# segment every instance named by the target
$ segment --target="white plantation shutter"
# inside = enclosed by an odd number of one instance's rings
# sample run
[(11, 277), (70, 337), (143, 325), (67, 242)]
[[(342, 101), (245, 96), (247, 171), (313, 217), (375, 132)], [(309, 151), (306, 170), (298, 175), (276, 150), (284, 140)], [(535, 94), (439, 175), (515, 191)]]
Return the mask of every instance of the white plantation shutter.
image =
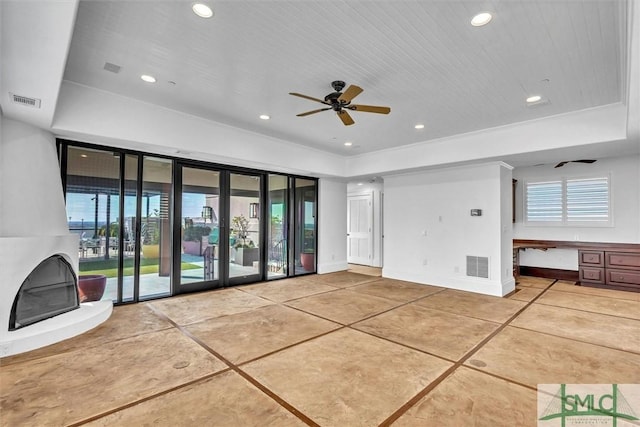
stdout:
[(588, 221), (609, 222), (609, 187), (608, 178), (599, 178), (572, 180), (567, 180), (566, 193), (567, 217), (567, 221)]
[(572, 179), (564, 179), (552, 181), (536, 182), (526, 182), (526, 196), (525, 217), (527, 223), (542, 225), (611, 225), (610, 200), (610, 177), (594, 177), (596, 178)]
[(528, 222), (562, 222), (563, 218), (563, 200), (562, 181), (545, 182), (527, 183), (526, 190), (526, 217)]

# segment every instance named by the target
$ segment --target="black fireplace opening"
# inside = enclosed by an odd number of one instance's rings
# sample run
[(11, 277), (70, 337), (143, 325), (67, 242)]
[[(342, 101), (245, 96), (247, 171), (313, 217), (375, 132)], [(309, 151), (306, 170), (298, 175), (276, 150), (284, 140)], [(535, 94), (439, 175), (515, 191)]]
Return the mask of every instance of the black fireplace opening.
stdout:
[(78, 308), (80, 307), (77, 286), (77, 279), (70, 264), (61, 255), (54, 255), (41, 262), (29, 275), (23, 283), (14, 301), (9, 321), (9, 330), (15, 330)]

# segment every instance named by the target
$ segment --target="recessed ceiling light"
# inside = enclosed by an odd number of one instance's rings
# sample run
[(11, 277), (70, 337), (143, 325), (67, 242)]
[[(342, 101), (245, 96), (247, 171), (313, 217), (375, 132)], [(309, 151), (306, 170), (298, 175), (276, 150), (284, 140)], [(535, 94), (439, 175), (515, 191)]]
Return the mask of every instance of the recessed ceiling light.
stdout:
[(417, 124), (413, 127), (415, 127), (415, 129), (422, 129), (426, 126), (423, 124)]
[(213, 12), (211, 8), (208, 6), (204, 4), (200, 3), (195, 3), (192, 7), (193, 12), (200, 17), (205, 18), (209, 18), (213, 16)]
[(474, 16), (471, 21), (471, 25), (476, 27), (483, 26), (487, 24), (491, 21), (492, 17), (491, 13), (486, 12), (482, 12)]
[(141, 75), (140, 78), (144, 81), (150, 83), (154, 83), (156, 82), (156, 78), (150, 75)]
[(360, 182), (356, 184), (359, 186), (362, 186), (363, 184), (364, 183)]
[(540, 101), (543, 98), (539, 95), (535, 95), (528, 97), (526, 100), (527, 103), (532, 103)]
[(352, 146), (353, 143), (348, 141), (343, 144), (348, 147)]
[(263, 120), (269, 120), (270, 118), (270, 116), (268, 115), (262, 114), (264, 115), (260, 115), (259, 118)]
[(80, 157), (85, 158), (89, 157), (88, 156), (87, 154), (81, 154)]

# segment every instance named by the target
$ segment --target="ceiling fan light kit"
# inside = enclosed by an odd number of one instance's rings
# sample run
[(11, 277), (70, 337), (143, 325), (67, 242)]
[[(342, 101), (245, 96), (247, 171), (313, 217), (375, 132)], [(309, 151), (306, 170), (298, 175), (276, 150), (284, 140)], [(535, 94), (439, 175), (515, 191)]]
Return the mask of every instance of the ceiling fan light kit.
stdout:
[(343, 93), (342, 91), (347, 84), (343, 81), (337, 80), (330, 83), (334, 91), (324, 97), (324, 100), (298, 93), (290, 92), (289, 94), (295, 96), (321, 103), (327, 105), (327, 107), (297, 114), (298, 117), (303, 117), (323, 111), (331, 110), (335, 111), (338, 116), (345, 126), (353, 125), (355, 123), (353, 119), (346, 110), (383, 114), (389, 114), (390, 107), (351, 104), (351, 101), (364, 90), (356, 85), (350, 85)]

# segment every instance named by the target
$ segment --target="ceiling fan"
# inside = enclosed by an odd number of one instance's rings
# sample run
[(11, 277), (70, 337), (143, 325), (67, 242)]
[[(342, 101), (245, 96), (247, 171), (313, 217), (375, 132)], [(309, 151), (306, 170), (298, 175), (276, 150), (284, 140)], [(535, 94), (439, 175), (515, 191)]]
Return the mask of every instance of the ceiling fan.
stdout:
[(555, 166), (553, 167), (556, 168), (561, 167), (568, 163), (573, 162), (579, 163), (583, 163), (590, 164), (596, 162), (597, 160), (588, 159), (586, 160), (579, 160), (567, 161), (563, 161), (559, 163)]
[(323, 100), (298, 93), (289, 92), (290, 95), (296, 96), (321, 103), (327, 105), (327, 107), (297, 114), (298, 117), (303, 117), (323, 111), (334, 110), (345, 126), (349, 126), (355, 123), (347, 111), (348, 110), (365, 112), (383, 114), (388, 114), (390, 111), (390, 107), (351, 104), (352, 99), (361, 93), (363, 89), (355, 85), (350, 85), (343, 93), (342, 90), (346, 85), (344, 81), (333, 81), (331, 84), (335, 92), (326, 95)]

